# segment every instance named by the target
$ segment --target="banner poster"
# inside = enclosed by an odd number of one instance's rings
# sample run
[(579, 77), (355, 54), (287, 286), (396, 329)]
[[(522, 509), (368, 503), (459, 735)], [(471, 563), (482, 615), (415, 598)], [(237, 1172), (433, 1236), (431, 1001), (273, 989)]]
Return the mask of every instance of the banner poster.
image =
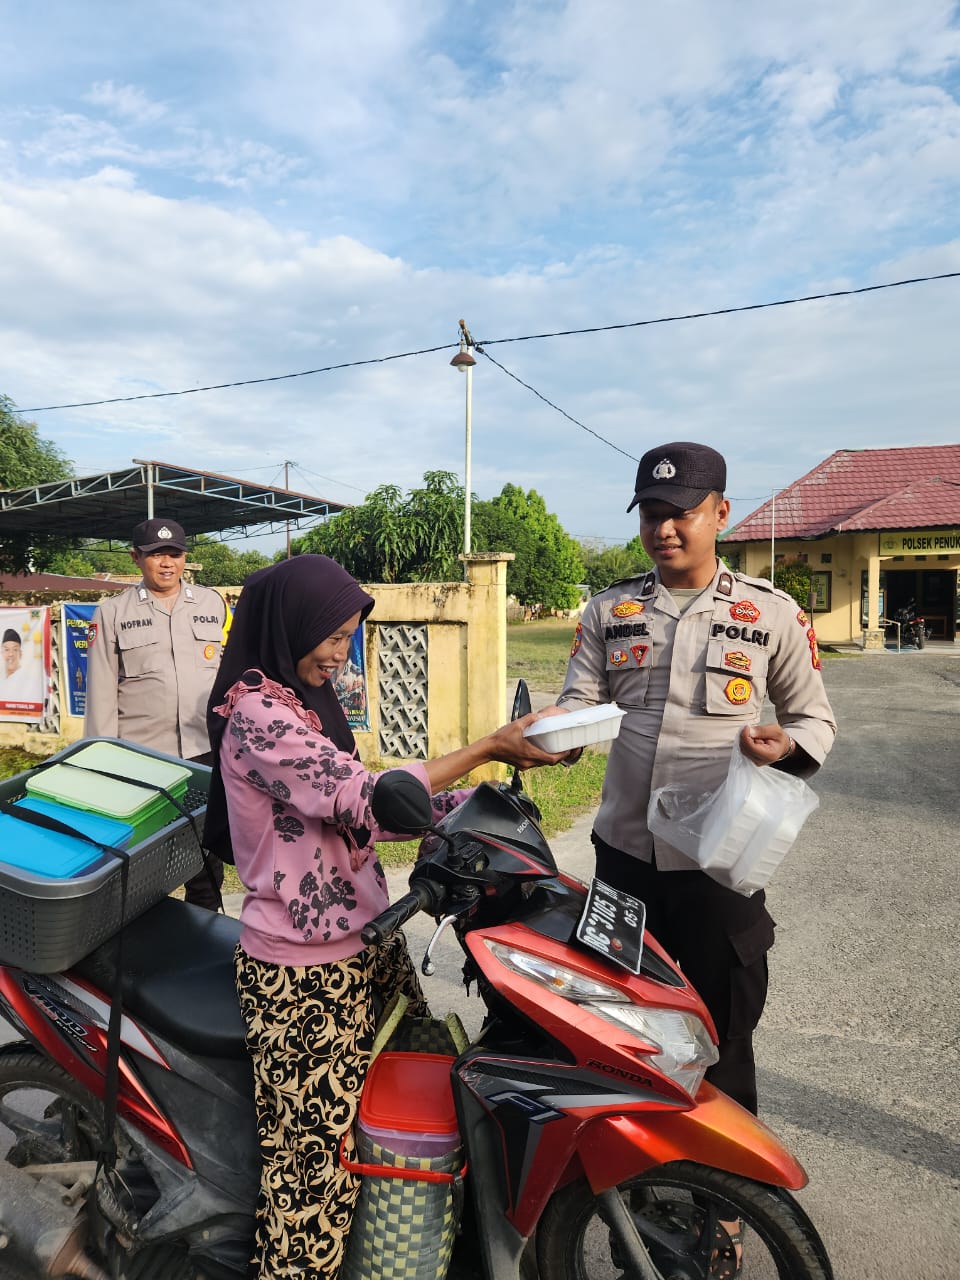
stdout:
[(85, 713), (87, 673), (88, 629), (97, 607), (95, 604), (67, 603), (62, 606), (61, 649), (67, 695), (67, 715), (83, 717)]
[(336, 680), (334, 687), (345, 713), (351, 729), (369, 731), (369, 712), (365, 660), (365, 628), (362, 624), (352, 637), (349, 655)]
[(43, 720), (44, 700), (51, 688), (52, 667), (50, 633), (50, 611), (48, 606), (36, 607), (0, 606), (0, 720), (39, 724)]

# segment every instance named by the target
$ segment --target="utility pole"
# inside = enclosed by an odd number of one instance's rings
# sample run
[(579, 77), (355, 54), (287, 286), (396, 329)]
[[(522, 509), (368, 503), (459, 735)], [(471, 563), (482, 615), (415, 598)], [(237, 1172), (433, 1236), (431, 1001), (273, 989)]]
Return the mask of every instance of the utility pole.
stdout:
[[(465, 497), (464, 520), (464, 554), (469, 556), (471, 549), (471, 488), (472, 482), (471, 467), (472, 405), (472, 375), (476, 361), (469, 349), (476, 345), (464, 321), (459, 320), (460, 348), (458, 354), (450, 362), (453, 367), (466, 374), (465, 421)], [(467, 565), (464, 570), (467, 577)]]
[[(284, 465), (284, 487), (287, 491), (289, 487), (289, 467), (298, 465), (296, 462), (285, 460)], [(286, 520), (286, 557), (289, 561), (291, 554), (290, 521)]]

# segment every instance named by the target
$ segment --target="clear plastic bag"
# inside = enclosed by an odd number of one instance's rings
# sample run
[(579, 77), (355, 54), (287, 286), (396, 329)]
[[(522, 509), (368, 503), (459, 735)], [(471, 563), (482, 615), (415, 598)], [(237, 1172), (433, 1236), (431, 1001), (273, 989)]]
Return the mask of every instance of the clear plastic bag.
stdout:
[(648, 825), (651, 832), (698, 863), (712, 878), (748, 897), (764, 886), (795, 841), (805, 821), (819, 804), (819, 796), (801, 779), (768, 766), (757, 766), (744, 755), (737, 742), (733, 746), (727, 777), (718, 789), (707, 793), (678, 785), (669, 785), (652, 791), (648, 809)]

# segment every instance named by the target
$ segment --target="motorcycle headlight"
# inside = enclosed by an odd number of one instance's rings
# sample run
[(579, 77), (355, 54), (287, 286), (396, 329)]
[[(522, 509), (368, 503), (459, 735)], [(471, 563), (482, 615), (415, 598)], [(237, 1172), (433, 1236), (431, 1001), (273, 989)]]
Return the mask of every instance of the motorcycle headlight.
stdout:
[(507, 968), (593, 1013), (644, 1044), (634, 1049), (694, 1098), (707, 1069), (718, 1060), (718, 1053), (701, 1019), (692, 1013), (637, 1005), (621, 990), (519, 948), (485, 940), (492, 954)]
[(701, 1019), (694, 1014), (683, 1011), (621, 1004), (607, 1005), (603, 1002), (590, 1002), (591, 1011), (613, 1024), (627, 1029), (651, 1046), (654, 1052), (645, 1053), (651, 1063), (686, 1091), (693, 1098), (699, 1088), (707, 1069), (717, 1062), (719, 1054)]

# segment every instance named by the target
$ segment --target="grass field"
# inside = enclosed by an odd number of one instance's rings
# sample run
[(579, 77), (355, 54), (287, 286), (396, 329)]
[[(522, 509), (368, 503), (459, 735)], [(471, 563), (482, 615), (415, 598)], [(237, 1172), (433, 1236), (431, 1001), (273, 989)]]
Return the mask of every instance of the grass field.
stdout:
[(572, 619), (551, 619), (527, 623), (510, 623), (507, 629), (507, 680), (525, 679), (530, 689), (546, 693), (559, 693), (562, 687), (566, 667), (576, 628), (576, 621)]

